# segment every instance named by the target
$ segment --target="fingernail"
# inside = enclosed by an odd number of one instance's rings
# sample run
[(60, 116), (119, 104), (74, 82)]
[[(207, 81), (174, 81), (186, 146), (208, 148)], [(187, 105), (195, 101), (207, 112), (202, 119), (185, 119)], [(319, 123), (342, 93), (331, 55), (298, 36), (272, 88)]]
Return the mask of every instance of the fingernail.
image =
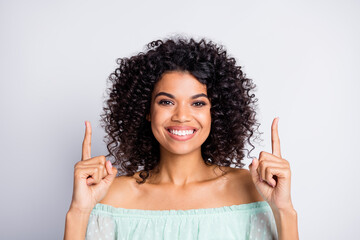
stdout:
[(112, 164), (110, 160), (109, 161), (110, 166), (112, 169)]

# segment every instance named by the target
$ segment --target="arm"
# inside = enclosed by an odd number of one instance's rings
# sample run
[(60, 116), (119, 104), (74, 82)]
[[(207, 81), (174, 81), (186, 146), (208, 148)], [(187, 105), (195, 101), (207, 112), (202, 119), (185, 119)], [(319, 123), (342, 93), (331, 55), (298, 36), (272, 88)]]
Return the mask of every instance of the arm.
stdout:
[(85, 239), (86, 235), (87, 227), (91, 212), (95, 205), (103, 199), (107, 193), (111, 185), (115, 178), (117, 171), (116, 167), (112, 167), (111, 162), (106, 160), (105, 156), (100, 156), (91, 158), (91, 127), (90, 123), (86, 121), (85, 123), (86, 127), (85, 135), (83, 143), (82, 156), (82, 160), (76, 163), (74, 167), (74, 181), (73, 194), (71, 204), (66, 216), (64, 240)]
[(299, 240), (298, 229), (297, 216), (297, 212), (292, 208), (293, 209), (279, 210), (274, 210), (273, 208), (273, 213), (275, 218), (277, 229), (278, 235), (278, 239), (281, 240)]
[(71, 209), (67, 212), (66, 216), (65, 231), (64, 236), (64, 240), (83, 240), (85, 239), (86, 231), (90, 215), (90, 212), (83, 212), (75, 209)]
[(278, 233), (278, 238), (281, 240), (294, 240), (298, 239), (297, 218), (297, 214), (293, 207), (291, 199), (291, 177), (290, 164), (287, 160), (282, 158), (280, 148), (280, 141), (278, 133), (278, 117), (273, 120), (271, 131), (272, 141), (272, 154), (263, 151), (260, 152), (259, 159), (254, 158), (253, 161), (249, 166), (253, 181), (259, 193), (270, 205), (275, 219)]

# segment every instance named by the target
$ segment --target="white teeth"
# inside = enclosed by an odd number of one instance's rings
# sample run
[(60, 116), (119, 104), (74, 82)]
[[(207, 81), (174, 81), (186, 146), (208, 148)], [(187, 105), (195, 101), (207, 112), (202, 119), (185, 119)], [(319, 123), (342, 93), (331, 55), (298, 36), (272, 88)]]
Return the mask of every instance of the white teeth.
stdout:
[(171, 133), (175, 135), (181, 136), (193, 134), (194, 132), (194, 130), (170, 130)]

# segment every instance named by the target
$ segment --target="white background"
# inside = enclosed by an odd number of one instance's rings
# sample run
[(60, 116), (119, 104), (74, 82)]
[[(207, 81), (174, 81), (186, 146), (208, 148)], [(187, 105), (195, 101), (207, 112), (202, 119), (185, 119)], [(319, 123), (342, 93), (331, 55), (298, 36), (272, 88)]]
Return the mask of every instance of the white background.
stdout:
[(261, 150), (271, 152), (270, 137), (270, 128), (273, 117), (280, 116), (279, 131), (283, 157), (290, 162), (292, 173), (292, 198), (294, 206), (298, 213), (300, 239), (354, 239), (360, 236), (359, 182), (358, 171), (359, 167), (360, 75), (360, 1), (237, 1), (187, 1), (7, 1), (0, 0), (0, 137), (1, 157), (0, 190), (1, 194), (0, 215), (0, 239), (63, 239), (65, 216), (71, 202), (74, 164), (80, 160), (85, 120), (91, 121), (93, 127), (92, 156), (108, 154), (103, 139), (105, 133), (99, 124), (108, 75), (117, 67), (115, 60), (119, 57), (128, 57), (141, 51), (148, 42), (178, 34), (196, 37), (206, 37), (226, 47), (229, 54), (235, 57), (246, 73), (259, 86), (256, 95), (259, 99), (258, 115), (264, 140), (251, 154), (258, 155)]

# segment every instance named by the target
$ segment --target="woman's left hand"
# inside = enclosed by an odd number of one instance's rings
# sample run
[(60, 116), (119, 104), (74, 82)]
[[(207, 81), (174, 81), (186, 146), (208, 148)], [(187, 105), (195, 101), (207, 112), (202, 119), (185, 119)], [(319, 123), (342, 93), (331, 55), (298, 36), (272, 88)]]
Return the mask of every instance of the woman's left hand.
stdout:
[(280, 142), (278, 132), (278, 124), (279, 118), (274, 118), (272, 125), (271, 133), (272, 143), (272, 154), (262, 151), (259, 155), (259, 159), (254, 158), (252, 163), (249, 166), (252, 179), (260, 195), (268, 202), (272, 209), (277, 211), (284, 210), (293, 209), (291, 198), (291, 174), (289, 162), (281, 157), (280, 146)]

